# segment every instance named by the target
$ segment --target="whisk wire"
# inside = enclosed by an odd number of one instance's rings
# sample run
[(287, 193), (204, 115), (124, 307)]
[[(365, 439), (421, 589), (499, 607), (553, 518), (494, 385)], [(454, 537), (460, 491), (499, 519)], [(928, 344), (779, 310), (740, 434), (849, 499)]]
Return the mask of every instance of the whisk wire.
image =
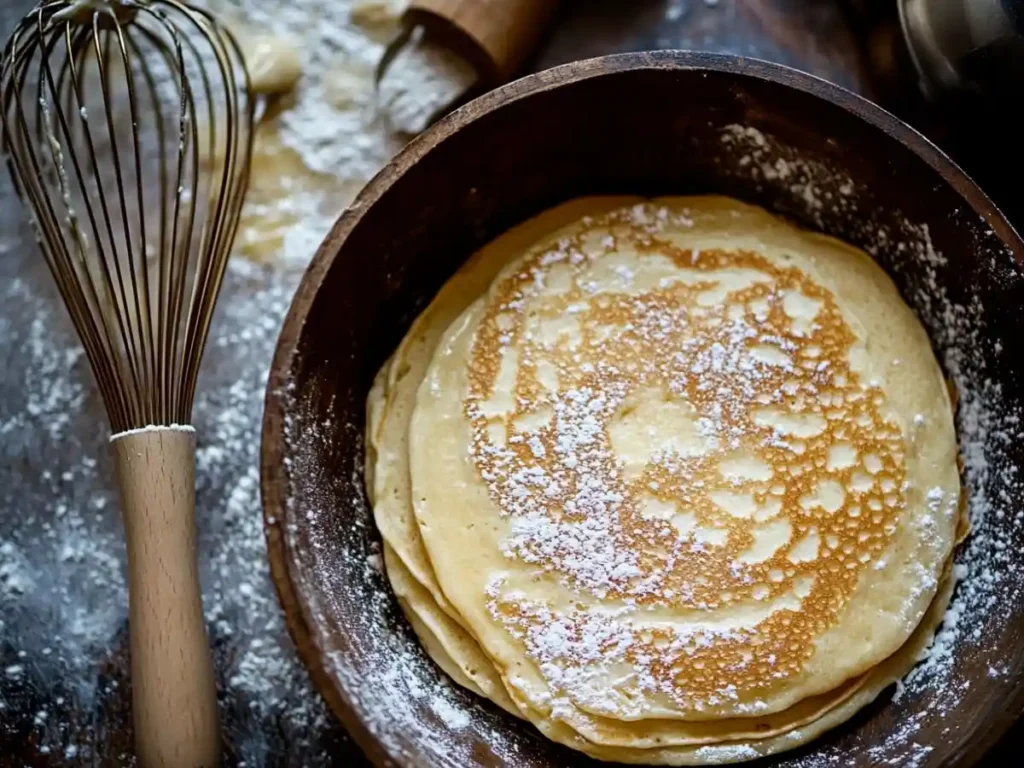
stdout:
[[(117, 191), (116, 195), (124, 236), (115, 240), (113, 259), (124, 309), (130, 314), (123, 324), (127, 327), (129, 343), (128, 353), (137, 392), (145, 393), (144, 367), (141, 360), (144, 354), (142, 347), (142, 302), (136, 277), (134, 254), (132, 244), (133, 236), (123, 175), (121, 154), (113, 109), (110, 78), (112, 35), (108, 34), (103, 37), (103, 50), (98, 64), (104, 113), (107, 121), (107, 129), (111, 144), (111, 157)], [(132, 107), (133, 91), (130, 76), (130, 66), (126, 66), (128, 81), (127, 95), (134, 136), (137, 123)], [(129, 275), (131, 295), (136, 301), (130, 301), (126, 292), (121, 265), (125, 261), (124, 269)], [(99, 18), (98, 13), (93, 19), (95, 40), (100, 41), (98, 26)], [(117, 244), (122, 244), (125, 249), (124, 259), (119, 257)], [(122, 43), (119, 24), (115, 29), (119, 43)], [(136, 316), (134, 328), (130, 315), (133, 308)], [(144, 225), (145, 215), (138, 217), (140, 227)], [(135, 405), (144, 411), (144, 405), (136, 400)], [(145, 211), (143, 201), (139, 200), (140, 210)], [(140, 413), (135, 416), (145, 416)]]
[[(188, 359), (185, 370), (197, 373), (201, 353), (212, 317), (212, 305), (211, 296), (219, 292), (219, 284), (224, 272), (212, 270), (214, 260), (206, 261), (205, 267), (194, 288), (191, 305), (195, 310), (191, 313), (189, 325), (193, 332), (190, 336), (190, 344), (187, 348)], [(210, 239), (203, 245), (214, 253), (225, 252), (230, 246), (230, 240), (225, 239), (226, 232), (235, 230), (240, 205), (227, 209), (233, 202), (228, 196), (216, 195), (215, 217), (227, 217), (231, 224), (214, 232), (207, 230), (203, 236)], [(227, 88), (228, 106), (225, 123), (225, 139), (227, 147), (237, 146), (236, 126), (234, 117), (235, 93)], [(240, 170), (236, 168), (237, 159), (233, 152), (226, 152), (219, 184), (219, 189), (227, 189), (230, 178)], [(229, 77), (224, 64), (227, 52), (222, 49), (217, 51), (217, 63), (222, 80), (225, 84)], [(209, 77), (204, 65), (201, 69), (204, 84), (209, 84)], [(216, 145), (216, 133), (212, 129), (209, 139), (211, 147)], [(190, 389), (194, 389), (196, 376), (190, 376)], [(185, 395), (189, 400), (195, 395), (191, 390)]]
[[(73, 242), (75, 259), (71, 262), (74, 268), (74, 278), (79, 280), (85, 288), (85, 295), (73, 302), (90, 320), (82, 335), (88, 335), (97, 347), (102, 343), (95, 322), (90, 322), (95, 315), (89, 311), (90, 304), (94, 311), (102, 305), (93, 278), (86, 261), (86, 235), (81, 230), (81, 224), (76, 212), (69, 207), (69, 219), (76, 236)], [(47, 86), (57, 108), (56, 113), (66, 145), (71, 146), (72, 133), (64, 112), (55, 97), (61, 90), (64, 72), (68, 72), (73, 81), (75, 72), (75, 46), (69, 30), (65, 30), (64, 39), (69, 56), (56, 84), (47, 72)], [(95, 242), (99, 242), (100, 236), (90, 196), (84, 194), (82, 198)], [(85, 177), (78, 156), (71, 152), (70, 160), (79, 188), (85, 189)], [(56, 169), (64, 167), (65, 162), (60, 146), (50, 141), (51, 148), (57, 155), (50, 159)], [(49, 122), (48, 111), (45, 101), (41, 99), (40, 104), (45, 119)], [(63, 182), (65, 199), (71, 199), (66, 178)], [(110, 379), (109, 366), (104, 366), (101, 374)], [(111, 343), (107, 327), (107, 344)]]
[[(140, 246), (136, 254), (141, 263), (138, 270), (142, 286), (140, 299), (135, 305), (140, 327), (140, 336), (145, 335), (144, 341), (148, 341), (149, 349), (155, 349), (152, 316), (150, 305), (151, 295), (149, 272), (145, 264), (148, 246), (146, 234), (147, 217), (143, 215), (138, 218)], [(117, 38), (125, 66), (125, 72), (128, 83), (128, 100), (130, 116), (133, 126), (138, 126), (139, 122), (135, 83), (135, 75), (129, 59), (124, 28), (116, 27)], [(142, 181), (143, 177), (143, 164), (141, 152), (139, 131), (134, 129), (131, 133), (133, 155), (135, 167), (135, 186), (140, 208), (144, 213), (147, 209), (145, 192)], [(155, 373), (156, 355), (146, 355), (146, 365), (143, 370), (145, 382), (143, 391), (149, 395), (148, 401), (158, 393), (154, 385), (156, 377)], [(135, 263), (131, 249), (131, 238), (127, 238), (132, 268), (133, 279), (135, 274)], [(143, 416), (148, 423), (155, 414), (155, 408)]]
[[(80, 298), (92, 312), (101, 312), (105, 302), (110, 303), (114, 301), (111, 292), (112, 282), (108, 273), (105, 281), (100, 282), (103, 294), (102, 299), (95, 289), (92, 269), (89, 264), (78, 215), (70, 203), (70, 190), (64, 190), (65, 198), (68, 203), (68, 216), (71, 227), (77, 234), (76, 278), (87, 288), (87, 295)], [(77, 153), (69, 152), (70, 160), (78, 182), (81, 203), (89, 219), (95, 243), (101, 243), (101, 235), (92, 206), (93, 196), (88, 188), (87, 174), (83, 173)], [(40, 76), (46, 76), (49, 91), (66, 145), (73, 148), (74, 140), (64, 113), (60, 110), (59, 89), (54, 83), (49, 68), (40, 68)], [(125, 359), (115, 358), (119, 376), (130, 377), (136, 387), (141, 385), (134, 354)], [(99, 196), (104, 216), (108, 237), (113, 248), (117, 248), (117, 239), (114, 234), (114, 223), (111, 219), (104, 196)], [(134, 342), (130, 341), (131, 329), (118, 314), (116, 315), (117, 330), (126, 349), (134, 349)], [(89, 154), (94, 173), (98, 173), (98, 165), (87, 123), (85, 127)], [(128, 301), (120, 268), (120, 260), (115, 258), (114, 262), (117, 270), (117, 285), (123, 302)], [(73, 46), (67, 49), (67, 66), (74, 82), (76, 53)], [(96, 265), (106, 273), (109, 269), (105, 253), (101, 251)], [(52, 160), (60, 175), (65, 163), (62, 153)], [(50, 109), (42, 98), (39, 102), (46, 114)], [(108, 330), (107, 342), (111, 347), (116, 346)], [(52, 135), (52, 128), (46, 121), (45, 130)], [(131, 410), (131, 404), (123, 401), (121, 406)], [(68, 41), (70, 29), (65, 29), (64, 40)], [(47, 59), (53, 55), (51, 51), (45, 54)], [(101, 52), (97, 49), (97, 56), (100, 61)], [(79, 94), (81, 89), (69, 89)], [(102, 51), (103, 58), (107, 56), (107, 51)]]
[[(88, 29), (77, 31), (82, 44), (77, 44), (71, 36), (71, 29), (67, 28), (64, 35), (67, 51), (67, 60), (61, 72), (67, 71), (75, 87), (67, 89), (69, 107), (77, 106), (78, 120), (71, 123), (80, 125), (91, 173), (98, 179), (99, 165), (88, 120), (84, 119), (85, 101), (83, 91), (84, 85), (79, 77), (80, 60), (88, 54)], [(113, 282), (107, 256), (102, 251), (96, 265), (100, 272), (99, 292), (96, 288), (96, 281), (83, 252), (80, 264), (80, 279), (87, 289), (86, 301), (90, 303), (97, 317), (105, 303), (111, 304), (115, 301), (112, 291)], [(77, 155), (72, 153), (71, 158), (95, 244), (102, 242), (102, 235), (92, 201), (98, 197), (108, 239), (116, 247), (113, 224), (105, 196), (90, 194), (87, 172), (83, 170)], [(114, 357), (114, 370), (110, 370), (110, 380), (115, 382), (118, 377), (137, 379), (133, 360)], [(112, 329), (104, 325), (107, 349), (117, 348), (117, 343), (111, 335), (114, 331), (120, 335), (121, 343), (128, 349), (127, 330), (121, 317), (117, 315), (115, 319), (118, 328)], [(62, 119), (68, 145), (74, 146), (74, 135), (66, 131), (67, 122)], [(119, 410), (131, 411), (131, 406), (122, 395)], [(122, 301), (126, 300), (122, 281), (119, 280)], [(61, 88), (61, 82), (58, 82), (57, 93)]]
[[(157, 305), (155, 323), (155, 338), (150, 333), (150, 345), (158, 351), (153, 356), (152, 380), (155, 384), (154, 396), (160, 399), (156, 406), (156, 411), (166, 410), (168, 406), (167, 399), (168, 382), (167, 377), (168, 366), (164, 356), (168, 347), (164, 343), (166, 303), (166, 294), (169, 281), (166, 270), (168, 264), (162, 247), (167, 241), (167, 222), (166, 195), (161, 195), (159, 201), (158, 242), (160, 246), (158, 253), (157, 286), (155, 292)], [(167, 188), (167, 162), (164, 149), (166, 140), (164, 122), (163, 107), (159, 100), (153, 100), (149, 107), (156, 113), (155, 128), (159, 150), (157, 158), (161, 191)], [(126, 45), (138, 63), (141, 76), (145, 79), (148, 92), (152, 93), (158, 87), (145, 57), (132, 35), (126, 33), (124, 37)], [(143, 234), (143, 242), (147, 252), (149, 247)]]
[[(50, 246), (43, 251), (48, 264), (55, 275), (60, 275), (63, 279), (58, 278), (58, 288), (68, 307), (74, 323), (79, 329), (88, 355), (99, 363), (96, 367), (98, 377), (105, 376), (107, 366), (98, 351), (95, 321), (88, 313), (83, 311), (70, 287), (74, 284), (73, 263), (68, 244), (60, 236), (56, 213), (52, 202), (42, 186), (25, 185), (20, 179), (29, 174), (42, 179), (43, 171), (38, 157), (32, 152), (25, 157), (8, 155), (7, 161), (11, 168), (16, 190), (28, 199), (33, 208), (45, 212), (35, 220), (37, 234)], [(4, 81), (13, 80), (19, 91), (24, 89), (29, 74), (26, 68), (18, 69), (17, 65), (31, 58), (40, 44), (40, 38), (34, 39), (30, 37), (25, 47), (20, 50), (20, 55), (5, 56), (1, 69)], [(13, 94), (5, 89), (4, 98), (4, 114), (6, 115), (13, 99)], [(19, 111), (17, 115), (18, 126), (24, 131), (28, 131), (25, 114)], [(8, 49), (18, 51), (17, 45), (20, 39), (22, 30), (17, 30)], [(35, 104), (37, 123), (42, 120), (42, 100)]]
[[(116, 235), (117, 223), (108, 206), (106, 196), (97, 194), (101, 206), (106, 233), (111, 253), (99, 249), (98, 244), (103, 242), (101, 231), (95, 226), (93, 232), (99, 253), (97, 263), (103, 278), (100, 282), (102, 297), (93, 292), (96, 299), (96, 311), (101, 313), (104, 306), (116, 306), (119, 297), (121, 304), (127, 307), (129, 298), (121, 266), (122, 260), (117, 252), (119, 245)], [(119, 376), (127, 380), (129, 376), (135, 387), (141, 387), (142, 383), (137, 361), (136, 344), (131, 325), (119, 312), (114, 314), (121, 345), (129, 352), (125, 357), (115, 356)], [(87, 176), (79, 170), (79, 187), (83, 203), (91, 222), (95, 221), (91, 191)], [(87, 139), (86, 145), (93, 173), (99, 178), (99, 162), (87, 120), (83, 130)], [(103, 67), (109, 66), (109, 46), (100, 49), (94, 20), (93, 39), (96, 44), (95, 56), (102, 76)], [(80, 279), (91, 285), (94, 279), (94, 271), (83, 257)], [(134, 403), (127, 399), (124, 405), (133, 418), (137, 416)], [(108, 335), (109, 350), (117, 348), (117, 341)], [(111, 279), (111, 267), (115, 273), (117, 298), (114, 294), (115, 281)], [(73, 63), (75, 58), (73, 50), (69, 55)], [(72, 153), (77, 168), (77, 156)], [(122, 227), (126, 218), (122, 213)], [(80, 95), (82, 89), (75, 89)]]

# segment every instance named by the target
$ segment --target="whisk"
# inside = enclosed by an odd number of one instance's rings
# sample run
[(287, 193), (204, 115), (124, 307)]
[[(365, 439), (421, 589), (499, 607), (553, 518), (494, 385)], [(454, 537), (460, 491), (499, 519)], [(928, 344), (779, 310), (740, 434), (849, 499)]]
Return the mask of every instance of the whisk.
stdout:
[(215, 685), (199, 590), (194, 519), (195, 433), (189, 425), (199, 365), (247, 186), (253, 141), (254, 104), (241, 51), (232, 36), (209, 14), (177, 0), (45, 0), (18, 25), (0, 60), (2, 144), (16, 189), (30, 209), (43, 254), (87, 354), (110, 421), (112, 448), (127, 540), (133, 710), (137, 753), (142, 766), (214, 765), (220, 756)]

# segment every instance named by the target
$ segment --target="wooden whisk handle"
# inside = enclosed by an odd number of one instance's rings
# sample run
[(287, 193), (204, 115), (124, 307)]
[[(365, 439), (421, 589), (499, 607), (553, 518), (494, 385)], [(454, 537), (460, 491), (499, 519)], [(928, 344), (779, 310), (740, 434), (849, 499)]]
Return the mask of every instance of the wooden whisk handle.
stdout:
[(189, 428), (158, 427), (118, 434), (111, 440), (120, 491), (128, 554), (129, 607), (134, 730), (138, 761), (142, 767), (193, 768), (218, 764), (220, 749), (215, 683), (209, 645), (203, 617), (196, 551), (194, 512), (195, 433)]

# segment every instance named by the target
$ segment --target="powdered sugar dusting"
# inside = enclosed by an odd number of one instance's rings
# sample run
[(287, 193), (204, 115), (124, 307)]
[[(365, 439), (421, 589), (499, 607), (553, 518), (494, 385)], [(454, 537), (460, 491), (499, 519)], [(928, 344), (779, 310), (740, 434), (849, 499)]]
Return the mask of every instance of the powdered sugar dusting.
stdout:
[(712, 745), (698, 748), (695, 752), (695, 756), (700, 759), (703, 763), (711, 765), (732, 763), (756, 759), (761, 755), (755, 750), (746, 746), (720, 745)]
[[(549, 250), (537, 249), (491, 288), (489, 302), (474, 331), (465, 414), (472, 423), (472, 456), (498, 512), (510, 522), (502, 552), (517, 572), (545, 571), (569, 589), (580, 603), (549, 610), (520, 585), (489, 584), (492, 616), (524, 642), (551, 693), (544, 695), (605, 716), (650, 717), (652, 697), (676, 711), (752, 712), (765, 706), (760, 692), (800, 673), (820, 633), (837, 622), (862, 570), (885, 551), (905, 506), (904, 441), (880, 387), (862, 379), (849, 363), (855, 337), (833, 294), (799, 269), (741, 250), (706, 248), (697, 253), (676, 239), (700, 223), (714, 234), (751, 212), (735, 209), (716, 215), (654, 204), (637, 204), (581, 224)], [(913, 627), (924, 607), (919, 595), (934, 593), (943, 555), (921, 563), (901, 619)], [(659, 623), (644, 612), (656, 609), (705, 612), (698, 618)], [(955, 520), (922, 532), (924, 541), (950, 541)], [(747, 619), (719, 630), (714, 618), (742, 605)], [(826, 457), (844, 445), (853, 454), (844, 468), (827, 466)], [(749, 540), (772, 540), (769, 551), (748, 557)], [(536, 370), (555, 370), (557, 382), (536, 386)], [(759, 467), (752, 475), (736, 474), (737, 456)], [(871, 457), (874, 480), (857, 482)], [(622, 610), (606, 614), (608, 600), (624, 602)], [(627, 271), (612, 268), (635, 251)], [(603, 250), (609, 232), (620, 250)], [(545, 450), (521, 450), (535, 438)], [(829, 500), (814, 499), (822, 488), (831, 489)]]
[(439, 693), (431, 697), (430, 702), (431, 709), (448, 727), (456, 730), (466, 728), (471, 722), (470, 715), (463, 709), (451, 703), (448, 697)]
[(797, 151), (775, 142), (770, 142), (760, 130), (752, 126), (730, 124), (721, 133), (721, 141), (737, 152), (735, 160), (738, 173), (747, 174), (761, 186), (784, 187), (818, 226), (823, 226), (822, 211), (827, 207), (831, 213), (851, 213), (857, 208), (854, 200), (855, 184), (848, 175), (836, 172), (821, 162), (807, 157)]
[[(865, 202), (871, 197), (845, 174), (832, 172), (823, 160), (802, 158), (766, 133), (728, 128), (728, 172), (768, 199), (776, 192), (785, 208), (811, 221), (833, 221), (836, 205), (849, 230), (899, 275), (907, 295), (925, 321), (960, 392), (959, 432), (972, 494), (971, 513), (974, 532), (959, 557), (956, 575), (962, 580), (947, 622), (926, 661), (907, 680), (899, 703), (903, 724), (872, 746), (872, 759), (881, 765), (930, 765), (942, 751), (921, 734), (941, 731), (930, 726), (940, 719), (948, 729), (957, 726), (947, 715), (958, 706), (967, 690), (956, 672), (955, 655), (970, 642), (985, 649), (988, 635), (1002, 627), (991, 609), (998, 601), (1017, 599), (1017, 578), (1004, 567), (1009, 539), (999, 520), (1015, 513), (1009, 500), (1016, 480), (1005, 462), (1007, 440), (1019, 434), (1015, 407), (990, 378), (984, 332), (978, 324), (980, 309), (962, 309), (943, 291), (943, 248), (926, 229), (907, 221), (882, 229)], [(319, 420), (319, 408), (299, 392), (283, 393), (291, 419), (286, 429), (294, 463), (288, 467), (292, 507), (290, 535), (310, 537), (296, 578), (305, 595), (319, 602), (325, 623), (330, 616), (344, 615), (359, 625), (350, 635), (361, 639), (357, 657), (334, 655), (333, 670), (372, 730), (400, 763), (411, 740), (430, 744), (452, 733), (432, 705), (437, 694), (471, 718), (467, 728), (496, 749), (511, 766), (523, 764), (537, 737), (508, 718), (499, 717), (457, 688), (435, 688), (441, 674), (426, 661), (389, 597), (380, 573), (366, 562), (374, 554), (371, 518), (364, 502), (360, 466), (347, 467), (342, 477), (327, 469), (324, 451), (332, 444), (361, 441), (362, 421)], [(816, 748), (788, 761), (786, 765), (817, 768), (846, 766), (849, 757), (840, 739), (824, 739)], [(450, 757), (431, 753), (438, 765), (470, 764), (471, 757), (457, 749)], [(726, 749), (708, 751), (708, 758), (741, 759), (752, 755)], [(753, 158), (745, 167), (734, 164), (739, 157), (760, 150), (756, 173)], [(791, 168), (784, 175), (770, 155), (776, 150)], [(1006, 260), (994, 239), (989, 239), (994, 261)], [(760, 164), (776, 169), (778, 177), (769, 179)], [(994, 685), (1004, 684), (1005, 677), (986, 677)], [(1017, 280), (1016, 268), (1006, 273)]]
[[(960, 651), (972, 646), (984, 655), (1006, 626), (995, 607), (1019, 602), (1024, 584), (1011, 564), (1012, 529), (1024, 520), (1024, 512), (1015, 508), (1024, 486), (1011, 456), (1012, 446), (1022, 438), (1021, 404), (1006, 397), (991, 362), (1000, 358), (1002, 343), (989, 335), (985, 309), (976, 291), (966, 301), (950, 298), (949, 286), (959, 284), (941, 244), (934, 241), (929, 227), (901, 217), (898, 211), (881, 222), (880, 212), (864, 207), (869, 191), (858, 188), (849, 176), (816, 159), (807, 159), (753, 126), (727, 125), (720, 139), (735, 152), (725, 161), (731, 174), (752, 179), (760, 191), (775, 194), (785, 189), (784, 207), (820, 224), (825, 216), (842, 220), (849, 236), (889, 267), (928, 330), (958, 397), (957, 425), (972, 533), (958, 554), (953, 575), (959, 584), (942, 626), (921, 664), (911, 671), (897, 692), (897, 702), (921, 708), (872, 750), (872, 758), (881, 765), (924, 766), (943, 744), (926, 742), (921, 733), (927, 723), (929, 734), (945, 732), (935, 724), (958, 708), (971, 687), (956, 662)], [(1022, 286), (1020, 268), (986, 225), (966, 216), (962, 226), (974, 228), (976, 245), (983, 255), (982, 274), (997, 284)], [(830, 746), (792, 763), (807, 768), (842, 764), (843, 754)]]

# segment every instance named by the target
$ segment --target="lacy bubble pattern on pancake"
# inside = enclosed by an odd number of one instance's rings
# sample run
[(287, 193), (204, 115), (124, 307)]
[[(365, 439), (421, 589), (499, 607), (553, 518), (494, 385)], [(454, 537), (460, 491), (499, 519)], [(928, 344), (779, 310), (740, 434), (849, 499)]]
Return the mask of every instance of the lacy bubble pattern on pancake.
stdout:
[[(750, 701), (799, 672), (814, 650), (814, 639), (834, 624), (865, 569), (883, 552), (906, 503), (903, 436), (878, 385), (861, 379), (857, 357), (863, 350), (831, 293), (800, 270), (748, 251), (680, 249), (666, 233), (693, 224), (684, 213), (644, 204), (584, 223), (552, 249), (535, 252), (495, 286), (473, 342), (465, 410), (473, 428), (472, 459), (510, 527), (503, 554), (535, 567), (569, 596), (557, 604), (538, 604), (511, 583), (491, 583), (489, 608), (536, 662), (553, 693), (591, 710), (617, 711), (643, 693), (665, 694), (682, 711), (696, 712), (728, 700)], [(610, 679), (622, 695), (613, 709), (601, 705)]]

